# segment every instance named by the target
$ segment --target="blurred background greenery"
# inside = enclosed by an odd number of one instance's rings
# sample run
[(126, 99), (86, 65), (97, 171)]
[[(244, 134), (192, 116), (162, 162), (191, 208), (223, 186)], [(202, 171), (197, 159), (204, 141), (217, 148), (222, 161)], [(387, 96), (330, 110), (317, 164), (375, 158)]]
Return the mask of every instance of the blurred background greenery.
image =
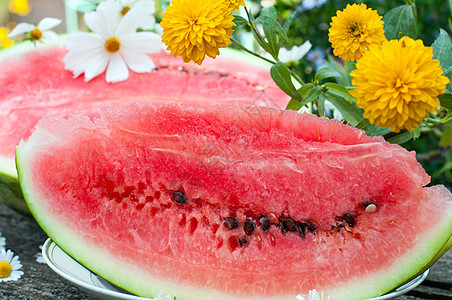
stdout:
[[(306, 41), (310, 41), (312, 47), (305, 57), (290, 66), (300, 75), (305, 82), (311, 82), (314, 78), (315, 72), (326, 64), (326, 60), (333, 59), (341, 65), (342, 61), (332, 57), (332, 50), (328, 38), (328, 31), (332, 16), (336, 15), (337, 10), (342, 10), (347, 4), (356, 3), (364, 3), (369, 7), (376, 10), (381, 15), (393, 8), (411, 0), (372, 0), (360, 1), (338, 0), (246, 0), (247, 6), (256, 16), (263, 7), (274, 5), (282, 24), (292, 13), (296, 14), (288, 34), (289, 39), (284, 46), (289, 49), (302, 44)], [(56, 32), (66, 32), (74, 22), (78, 24), (82, 19), (82, 12), (74, 12), (74, 4), (93, 2), (94, 7), (100, 0), (0, 0), (0, 49), (18, 41), (6, 41), (5, 33), (9, 32), (18, 22), (38, 23), (43, 17), (53, 17), (60, 18), (70, 24), (64, 23), (56, 28)], [(434, 128), (422, 128), (420, 138), (401, 145), (410, 150), (416, 150), (418, 159), (426, 170), (432, 177), (432, 184), (441, 183), (452, 189), (452, 124), (448, 123)], [(440, 27), (451, 33), (451, 10), (452, 0), (416, 0), (417, 20), (417, 35), (428, 47), (438, 37)], [(243, 43), (255, 51), (259, 50), (250, 37), (241, 27), (236, 33)], [(156, 0), (157, 21), (168, 4), (170, 0)], [(70, 2), (71, 6), (65, 5)]]

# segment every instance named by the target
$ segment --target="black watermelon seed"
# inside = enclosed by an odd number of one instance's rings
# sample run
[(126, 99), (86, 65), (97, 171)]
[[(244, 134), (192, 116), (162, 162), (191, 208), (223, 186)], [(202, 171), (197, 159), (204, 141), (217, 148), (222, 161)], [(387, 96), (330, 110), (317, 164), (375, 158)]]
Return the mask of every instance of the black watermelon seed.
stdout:
[(280, 218), (278, 221), (278, 225), (280, 229), (283, 233), (287, 232), (287, 228), (285, 227), (283, 222)]
[(285, 230), (284, 232), (287, 231), (297, 231), (297, 225), (295, 221), (292, 218), (288, 217), (280, 220), (281, 223)]
[(297, 223), (297, 228), (299, 233), (303, 238), (305, 235), (306, 225), (303, 223), (299, 223), (301, 222)]
[(259, 224), (262, 230), (265, 231), (269, 230), (270, 226), (270, 221), (268, 217), (269, 216), (261, 216), (259, 220)]
[(172, 196), (174, 201), (181, 204), (185, 203), (187, 199), (183, 192), (179, 191), (175, 191)]
[(355, 222), (354, 223), (354, 219), (350, 213), (345, 213), (347, 214), (344, 214), (343, 218), (345, 221), (349, 226), (349, 227), (353, 227)]
[(246, 219), (244, 225), (244, 230), (246, 234), (250, 234), (254, 231), (255, 227), (255, 225), (253, 221), (249, 219)]
[(239, 224), (238, 224), (237, 220), (231, 217), (229, 217), (224, 220), (224, 226), (230, 230), (237, 228)]
[(312, 224), (309, 220), (306, 220), (302, 221), (303, 223), (306, 227), (306, 228), (312, 232), (313, 232), (317, 229), (316, 228), (313, 223)]
[(244, 246), (248, 244), (248, 237), (246, 236), (241, 236), (243, 237), (239, 238), (239, 242), (240, 246), (244, 247)]

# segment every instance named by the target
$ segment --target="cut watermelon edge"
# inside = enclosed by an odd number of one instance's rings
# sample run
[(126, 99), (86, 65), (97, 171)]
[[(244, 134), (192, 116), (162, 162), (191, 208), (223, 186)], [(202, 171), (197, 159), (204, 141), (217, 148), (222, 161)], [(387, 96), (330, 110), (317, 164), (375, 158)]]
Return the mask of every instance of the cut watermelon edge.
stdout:
[[(109, 274), (103, 278), (124, 289), (144, 297), (155, 297), (163, 290), (165, 294), (169, 293), (173, 290), (177, 290), (179, 294), (184, 295), (184, 299), (231, 299), (231, 296), (217, 291), (208, 291), (201, 289), (194, 289), (189, 286), (184, 286), (176, 282), (165, 282), (139, 269), (132, 262), (128, 263), (99, 248), (95, 244), (84, 241), (82, 237), (61, 225), (64, 221), (50, 212), (40, 208), (45, 201), (33, 187), (31, 183), (28, 167), (34, 153), (32, 144), (22, 141), (16, 149), (16, 157), (22, 192), (31, 212), (40, 226), (55, 243), (69, 255), (96, 274)], [(341, 287), (323, 291), (326, 296), (330, 295), (334, 299), (365, 299), (387, 293), (413, 278), (435, 262), (452, 244), (452, 204), (450, 200), (444, 214), (438, 217), (434, 226), (423, 234), (423, 238), (408, 252), (404, 254), (390, 267), (382, 270), (370, 278), (358, 280), (354, 279)], [(279, 296), (271, 297), (264, 299), (290, 299), (294, 300), (297, 295), (283, 297)], [(424, 189), (446, 190), (445, 186), (435, 186)], [(243, 298), (248, 300), (263, 299), (262, 296)], [(31, 198), (33, 194), (33, 202), (26, 200)], [(74, 237), (79, 238), (74, 244)], [(46, 218), (38, 218), (38, 216), (46, 216)], [(101, 257), (102, 263), (98, 264)]]
[[(19, 184), (14, 157), (8, 157), (0, 154), (0, 203), (4, 203), (9, 207), (25, 215), (30, 215), (30, 213), (21, 194)], [(50, 41), (39, 42), (37, 46), (31, 42), (25, 41), (0, 51), (0, 62), (12, 58), (20, 56), (20, 55), (36, 49), (40, 51), (45, 50), (48, 48), (57, 47), (65, 48), (63, 43), (67, 36), (66, 34), (61, 34), (60, 37), (62, 43), (60, 44)], [(225, 48), (221, 50), (221, 56), (243, 62), (249, 65), (252, 65), (261, 70), (270, 70), (271, 64), (249, 54), (233, 49)], [(213, 70), (212, 67), (206, 67), (209, 68)]]

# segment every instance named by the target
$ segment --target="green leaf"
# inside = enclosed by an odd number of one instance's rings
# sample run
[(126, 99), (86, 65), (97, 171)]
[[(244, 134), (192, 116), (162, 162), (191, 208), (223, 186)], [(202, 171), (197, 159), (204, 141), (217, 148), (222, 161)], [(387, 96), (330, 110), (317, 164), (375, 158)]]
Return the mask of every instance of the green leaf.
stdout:
[[(286, 105), (286, 110), (295, 110), (297, 111), (307, 104), (308, 103), (304, 103), (304, 101), (300, 102), (300, 101), (293, 98), (289, 101), (289, 102), (287, 106)], [(299, 87), (298, 92), (301, 97), (302, 98), (306, 98), (313, 88), (313, 86), (311, 83), (307, 83), (300, 88)]]
[(341, 97), (336, 96), (330, 93), (328, 93), (328, 99), (341, 113), (345, 121), (346, 121), (352, 126), (356, 126), (363, 118), (363, 114), (361, 110), (357, 107), (355, 103), (350, 102), (345, 99)]
[(343, 65), (338, 63), (331, 55), (328, 55), (328, 59), (326, 61), (326, 65), (331, 69), (335, 71), (339, 74), (340, 74), (340, 78), (336, 77), (335, 76), (336, 82), (337, 82), (347, 86), (351, 86), (352, 77), (350, 76), (350, 72), (355, 68), (353, 63), (348, 61), (343, 64)]
[(442, 147), (452, 146), (452, 122), (448, 122), (450, 123), (445, 124), (442, 136), (441, 137), (440, 142), (439, 142)]
[(383, 128), (370, 123), (367, 119), (363, 118), (355, 127), (365, 130), (367, 135), (372, 136), (382, 136), (387, 134), (391, 132), (392, 131), (388, 128)]
[(234, 19), (233, 22), (237, 25), (235, 26), (248, 25), (248, 21), (244, 18), (240, 16), (234, 15)]
[(271, 18), (275, 20), (277, 19), (277, 12), (275, 7), (273, 6), (269, 6), (262, 8), (262, 9), (260, 13), (261, 16), (265, 16)]
[(416, 38), (415, 24), (415, 20), (412, 9), (411, 5), (403, 5), (398, 7), (397, 7), (390, 10), (384, 15), (383, 19), (384, 23), (385, 35), (388, 40), (397, 39), (401, 36), (408, 36), (412, 38)]
[(270, 72), (271, 76), (275, 82), (286, 94), (299, 101), (302, 102), (303, 99), (293, 84), (291, 75), (290, 71), (284, 63), (278, 62), (271, 67)]
[(324, 93), (320, 93), (320, 95), (318, 97), (318, 115), (321, 116), (325, 116), (325, 102), (326, 98)]
[(348, 89), (341, 85), (336, 83), (329, 82), (324, 84), (324, 87), (326, 87), (329, 93), (346, 99), (354, 102), (355, 100), (355, 98), (351, 95), (350, 94)]
[(287, 105), (285, 109), (288, 110), (293, 110), (298, 111), (303, 106), (301, 102), (292, 98), (291, 99)]
[(302, 102), (304, 104), (305, 104), (309, 103), (313, 101), (319, 97), (321, 91), (321, 87), (319, 86), (314, 86), (309, 92), (306, 97), (305, 96)]
[(452, 110), (452, 94), (448, 93), (446, 94), (441, 95), (437, 98), (439, 98), (441, 106), (447, 109)]
[(264, 31), (270, 29), (270, 28), (276, 32), (276, 33), (280, 34), (283, 39), (288, 40), (288, 37), (286, 33), (282, 27), (276, 19), (267, 16), (261, 15), (255, 21), (256, 25), (257, 24), (263, 25)]
[(419, 126), (414, 129), (410, 131), (409, 130), (412, 139), (415, 140), (419, 138), (421, 133), (420, 128)]
[(387, 141), (393, 144), (399, 144), (399, 145), (411, 140), (412, 139), (412, 135), (409, 130), (404, 132), (387, 139)]
[(290, 14), (290, 15), (286, 20), (283, 25), (283, 28), (286, 33), (287, 33), (291, 25), (296, 14), (296, 12), (295, 11)]
[(319, 82), (324, 79), (337, 77), (341, 77), (341, 74), (335, 70), (328, 67), (324, 67), (316, 72), (315, 77), (315, 81)]
[[(440, 61), (441, 66), (443, 70), (446, 75), (452, 70), (452, 44), (449, 35), (445, 30), (441, 29), (438, 37), (431, 46), (433, 49), (433, 58), (434, 58)], [(452, 80), (451, 73), (448, 77)]]

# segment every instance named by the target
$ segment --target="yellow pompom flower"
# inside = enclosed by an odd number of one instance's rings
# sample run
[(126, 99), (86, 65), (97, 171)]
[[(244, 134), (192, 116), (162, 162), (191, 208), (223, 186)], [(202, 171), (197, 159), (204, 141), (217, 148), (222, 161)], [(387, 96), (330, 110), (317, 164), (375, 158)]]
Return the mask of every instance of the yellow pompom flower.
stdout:
[(229, 8), (232, 10), (236, 10), (241, 6), (245, 7), (245, 1), (243, 0), (226, 0), (229, 1)]
[(3, 27), (0, 27), (0, 48), (7, 48), (13, 45), (14, 45), (14, 41), (8, 38), (8, 36), (7, 36), (9, 32), (7, 28)]
[(28, 1), (29, 0), (11, 0), (9, 3), (9, 4), (8, 8), (11, 13), (17, 14), (21, 16), (25, 16), (28, 15), (31, 9), (29, 4)]
[(357, 106), (364, 110), (364, 117), (374, 124), (382, 127), (389, 128), (394, 132), (398, 132), (403, 128), (411, 130), (418, 126), (430, 112), (435, 112), (440, 104), (438, 96), (444, 93), (449, 79), (442, 75), (443, 71), (438, 60), (433, 59), (433, 51), (431, 47), (424, 46), (422, 40), (414, 40), (408, 37), (397, 40), (386, 41), (379, 47), (375, 47), (366, 52), (362, 58), (357, 62), (356, 67), (350, 74), (353, 78), (352, 83), (356, 88), (351, 90), (350, 94), (356, 98)]
[(382, 17), (376, 11), (369, 8), (364, 4), (354, 4), (352, 5), (347, 5), (343, 11), (337, 11), (337, 16), (332, 17), (331, 26), (329, 30), (329, 40), (332, 45), (334, 55), (342, 58), (347, 61), (352, 61), (357, 60), (362, 57), (363, 53), (368, 50), (371, 45), (379, 45), (385, 40)]
[(234, 26), (232, 12), (229, 6), (230, 0), (207, 0), (203, 1), (195, 0), (173, 0), (172, 5), (167, 7), (166, 12), (162, 14), (163, 19), (160, 24), (163, 29), (162, 40), (174, 56), (181, 56), (185, 62), (193, 61), (198, 64), (202, 63), (206, 55), (213, 58), (219, 55), (219, 48), (225, 48), (231, 43), (230, 38), (233, 31), (232, 27)]

